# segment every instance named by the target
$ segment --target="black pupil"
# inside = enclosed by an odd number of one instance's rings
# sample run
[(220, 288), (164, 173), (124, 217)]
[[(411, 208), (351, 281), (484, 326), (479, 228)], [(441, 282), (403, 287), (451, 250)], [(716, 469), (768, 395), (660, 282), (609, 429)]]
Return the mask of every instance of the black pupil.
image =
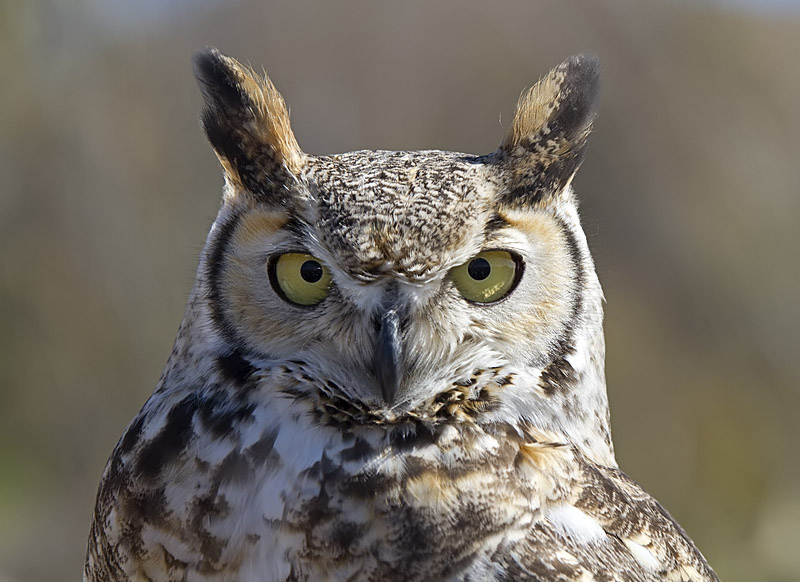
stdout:
[(309, 283), (316, 283), (323, 277), (323, 270), (321, 264), (314, 260), (307, 260), (300, 266), (300, 274), (303, 280)]
[(491, 274), (491, 267), (489, 262), (483, 258), (475, 258), (468, 264), (468, 273), (472, 279), (480, 281), (486, 279)]

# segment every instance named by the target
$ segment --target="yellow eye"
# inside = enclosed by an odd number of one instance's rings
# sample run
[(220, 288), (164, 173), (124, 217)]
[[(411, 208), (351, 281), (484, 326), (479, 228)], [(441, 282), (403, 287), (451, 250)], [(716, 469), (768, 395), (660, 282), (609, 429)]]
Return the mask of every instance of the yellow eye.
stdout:
[(270, 262), (269, 273), (271, 282), (276, 292), (291, 303), (307, 306), (316, 305), (325, 299), (329, 293), (331, 278), (328, 268), (320, 261), (311, 255), (302, 253), (286, 253)]
[(463, 297), (471, 302), (484, 304), (495, 302), (505, 297), (513, 290), (521, 275), (522, 263), (507, 251), (500, 250), (482, 251), (466, 263), (451, 270), (450, 277), (456, 287)]

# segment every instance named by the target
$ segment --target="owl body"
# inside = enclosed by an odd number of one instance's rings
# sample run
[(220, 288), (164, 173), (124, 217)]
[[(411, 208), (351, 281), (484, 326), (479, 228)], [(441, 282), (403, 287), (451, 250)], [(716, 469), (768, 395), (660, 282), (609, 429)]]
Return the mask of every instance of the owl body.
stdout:
[(497, 152), (483, 156), (434, 151), (408, 152), (359, 151), (335, 156), (306, 156), (290, 131), (286, 107), (270, 82), (212, 49), (195, 58), (196, 73), (207, 102), (202, 123), (225, 171), (223, 206), (209, 235), (177, 341), (156, 390), (118, 442), (103, 475), (89, 541), (85, 580), (717, 580), (700, 553), (663, 508), (617, 468), (610, 436), (603, 366), (602, 297), (570, 184), (582, 158), (595, 107), (598, 79), (597, 62), (575, 57), (552, 72), (522, 99), (510, 131)]

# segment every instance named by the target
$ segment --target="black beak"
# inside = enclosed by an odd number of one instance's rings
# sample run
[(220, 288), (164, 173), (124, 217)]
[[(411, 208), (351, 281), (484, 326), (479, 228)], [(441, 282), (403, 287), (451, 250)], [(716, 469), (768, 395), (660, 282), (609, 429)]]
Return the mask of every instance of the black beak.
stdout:
[(401, 345), (399, 317), (396, 309), (390, 308), (380, 316), (377, 333), (373, 366), (375, 375), (381, 389), (381, 394), (385, 403), (390, 406), (396, 398), (402, 375), (401, 370), (402, 347)]

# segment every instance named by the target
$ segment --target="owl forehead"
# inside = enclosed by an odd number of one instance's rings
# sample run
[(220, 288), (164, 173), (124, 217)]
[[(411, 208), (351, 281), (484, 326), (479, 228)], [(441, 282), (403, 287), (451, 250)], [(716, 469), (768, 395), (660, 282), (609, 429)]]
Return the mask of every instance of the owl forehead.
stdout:
[(357, 277), (368, 279), (390, 271), (412, 279), (425, 279), (461, 260), (479, 247), (483, 229), (492, 212), (497, 188), (490, 176), (492, 172), (485, 158), (441, 151), (399, 152), (361, 151), (334, 156), (314, 158), (308, 165), (306, 180), (316, 204), (316, 234), (324, 248), (336, 257), (338, 264)]

